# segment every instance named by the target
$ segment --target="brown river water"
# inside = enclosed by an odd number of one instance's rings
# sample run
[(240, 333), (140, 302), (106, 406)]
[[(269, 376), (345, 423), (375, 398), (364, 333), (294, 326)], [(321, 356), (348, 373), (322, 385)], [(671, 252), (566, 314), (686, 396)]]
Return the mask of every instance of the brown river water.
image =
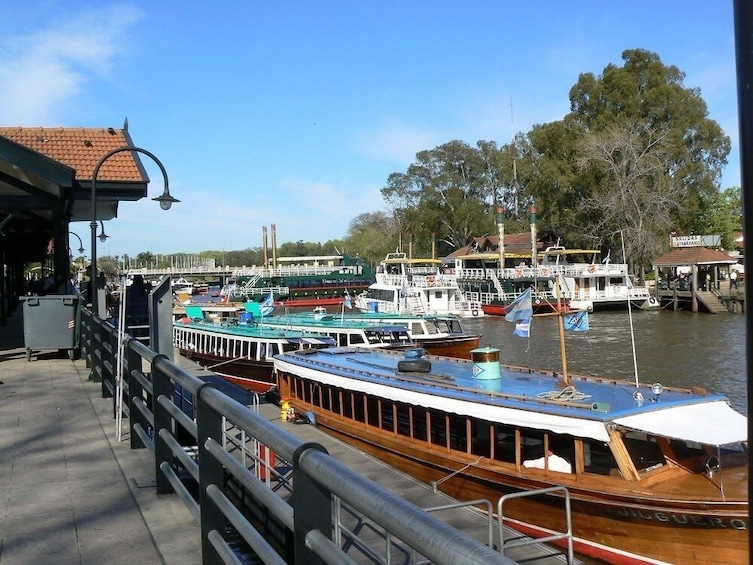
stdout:
[[(745, 317), (740, 314), (711, 314), (664, 310), (645, 311), (634, 310), (631, 315), (626, 311), (597, 311), (589, 315), (590, 330), (585, 332), (565, 332), (565, 341), (568, 373), (573, 374), (591, 374), (609, 378), (634, 380), (637, 366), (638, 381), (644, 383), (686, 387), (700, 386), (709, 391), (727, 395), (736, 410), (747, 414), (747, 386), (745, 368)], [(512, 336), (514, 325), (500, 317), (463, 320), (466, 331), (482, 334), (481, 344), (499, 348), (501, 361), (505, 364), (557, 371), (562, 369), (559, 334), (556, 317), (534, 317), (529, 339)], [(634, 357), (631, 335), (631, 316), (635, 346)]]

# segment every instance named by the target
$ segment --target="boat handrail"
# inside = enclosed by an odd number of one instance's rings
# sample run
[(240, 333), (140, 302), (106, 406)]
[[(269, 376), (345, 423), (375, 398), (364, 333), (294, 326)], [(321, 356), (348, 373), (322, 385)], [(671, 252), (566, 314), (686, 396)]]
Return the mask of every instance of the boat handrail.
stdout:
[[(500, 542), (500, 551), (504, 556), (506, 549), (542, 543), (546, 543), (566, 539), (568, 551), (567, 562), (570, 564), (574, 563), (573, 550), (573, 540), (572, 517), (570, 495), (569, 489), (563, 485), (511, 493), (502, 496), (499, 500), (497, 506), (497, 511)], [(504, 516), (503, 509), (504, 503), (512, 499), (527, 497), (538, 496), (545, 494), (552, 495), (557, 492), (561, 492), (564, 498), (565, 508), (566, 532), (554, 533), (548, 537), (536, 538), (516, 538), (505, 542), (503, 530)]]

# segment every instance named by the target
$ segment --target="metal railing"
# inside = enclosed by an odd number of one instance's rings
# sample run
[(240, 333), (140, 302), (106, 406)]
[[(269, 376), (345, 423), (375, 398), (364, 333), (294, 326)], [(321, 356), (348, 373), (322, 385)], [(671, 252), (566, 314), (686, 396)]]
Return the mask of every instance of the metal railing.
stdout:
[[(329, 456), (322, 445), (301, 440), (273, 424), (203, 380), (197, 378), (129, 335), (119, 336), (115, 327), (83, 308), (81, 324), (82, 355), (91, 369), (91, 380), (102, 382), (102, 397), (113, 397), (113, 411), (118, 412), (117, 396), (123, 395), (122, 412), (128, 420), (131, 449), (148, 448), (154, 453), (154, 472), (157, 494), (178, 494), (201, 525), (202, 562), (206, 564), (237, 563), (248, 557), (272, 564), (309, 564), (374, 562), (374, 555), (360, 550), (347, 533), (343, 542), (341, 530), (333, 533), (334, 510), (344, 504), (409, 548), (412, 564), (422, 558), (438, 564), (515, 564), (492, 548), (464, 536), (461, 532), (365, 478)], [(237, 443), (227, 441), (229, 428), (244, 444), (251, 437), (264, 454), (245, 460), (237, 455)], [(118, 370), (117, 349), (122, 349), (122, 370)], [(192, 398), (191, 411), (184, 407), (184, 396)], [(282, 461), (290, 476), (276, 471)], [(389, 564), (389, 548), (380, 561)], [(271, 463), (269, 453), (274, 452), (277, 465)], [(293, 484), (294, 496), (290, 496), (289, 484)]]

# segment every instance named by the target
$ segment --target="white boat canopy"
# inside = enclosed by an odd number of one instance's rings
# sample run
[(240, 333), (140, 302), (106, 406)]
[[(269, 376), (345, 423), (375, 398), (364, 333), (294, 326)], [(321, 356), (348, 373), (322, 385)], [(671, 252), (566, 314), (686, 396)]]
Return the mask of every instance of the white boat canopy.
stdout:
[(615, 419), (613, 423), (623, 427), (673, 439), (696, 442), (707, 445), (718, 446), (747, 441), (747, 418), (732, 409), (725, 400), (706, 403), (669, 407), (665, 409), (648, 411), (638, 414)]

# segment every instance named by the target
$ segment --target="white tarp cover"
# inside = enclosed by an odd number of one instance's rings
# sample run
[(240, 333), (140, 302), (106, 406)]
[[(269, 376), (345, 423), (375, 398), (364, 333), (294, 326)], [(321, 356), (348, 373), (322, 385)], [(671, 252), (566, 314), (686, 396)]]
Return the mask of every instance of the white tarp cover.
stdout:
[(724, 401), (677, 406), (614, 419), (615, 424), (659, 436), (717, 446), (724, 445), (747, 440), (747, 418), (734, 410)]

